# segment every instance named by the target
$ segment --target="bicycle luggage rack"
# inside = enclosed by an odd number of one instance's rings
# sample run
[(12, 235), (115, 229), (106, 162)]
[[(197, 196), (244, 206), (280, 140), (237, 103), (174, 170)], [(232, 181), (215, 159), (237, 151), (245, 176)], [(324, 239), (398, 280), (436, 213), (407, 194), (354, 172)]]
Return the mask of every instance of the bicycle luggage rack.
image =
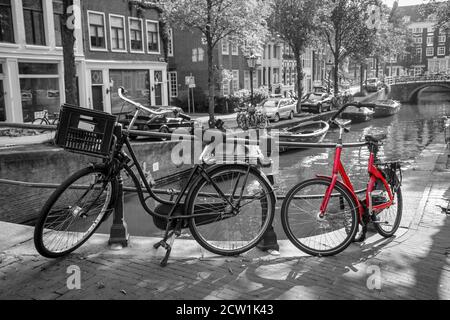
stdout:
[[(123, 247), (128, 246), (128, 237), (127, 226), (124, 218), (123, 207), (123, 201), (117, 201), (114, 211), (114, 221), (118, 223), (117, 225), (113, 224), (111, 231), (110, 244), (119, 244)], [(36, 183), (10, 180), (6, 179), (0, 179), (0, 184), (5, 184), (29, 188), (50, 189), (56, 189), (60, 184), (44, 183)], [(331, 143), (327, 144), (322, 143), (318, 144), (314, 143), (282, 142), (276, 141), (277, 147), (291, 147), (317, 149), (330, 149), (335, 148), (336, 144)], [(6, 123), (0, 123), (0, 128), (11, 128), (52, 131), (56, 131), (58, 126), (52, 125), (38, 125), (28, 124)], [(166, 138), (171, 139), (173, 135), (156, 132), (147, 132), (130, 130), (130, 133), (137, 136), (152, 138)], [(238, 138), (234, 135), (232, 139), (223, 139), (227, 143), (241, 143), (258, 145), (259, 141), (252, 140), (244, 138)], [(156, 189), (152, 191), (157, 194), (168, 195), (175, 195), (181, 191), (177, 190), (170, 190)], [(344, 148), (360, 148), (366, 146), (366, 142), (344, 144)], [(198, 140), (197, 136), (177, 134), (177, 139), (194, 140)], [(137, 192), (137, 188), (127, 187), (123, 187), (122, 192), (119, 196), (123, 198), (123, 192)], [(97, 157), (104, 157), (106, 153), (96, 152), (104, 150), (100, 148), (95, 150)], [(78, 153), (86, 153), (92, 156), (92, 152), (83, 152), (83, 150), (73, 150)], [(276, 195), (277, 199), (282, 200), (287, 197), (284, 195)], [(106, 119), (106, 126), (111, 125), (111, 119)], [(357, 194), (365, 193), (367, 190), (357, 190)], [(87, 187), (79, 185), (78, 188), (84, 189)], [(116, 234), (120, 234), (119, 238)]]

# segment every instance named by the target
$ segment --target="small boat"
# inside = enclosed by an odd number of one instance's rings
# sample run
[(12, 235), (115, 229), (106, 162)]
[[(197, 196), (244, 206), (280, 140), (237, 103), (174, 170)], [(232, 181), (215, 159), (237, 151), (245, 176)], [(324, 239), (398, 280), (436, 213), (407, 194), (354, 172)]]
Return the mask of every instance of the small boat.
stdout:
[[(279, 133), (279, 139), (280, 143), (285, 142), (308, 143), (318, 143), (322, 142), (329, 130), (330, 126), (327, 122), (323, 121), (309, 121), (293, 127), (284, 130)], [(280, 152), (295, 149), (306, 149), (301, 147), (280, 147)]]
[(358, 108), (354, 106), (349, 106), (342, 115), (342, 118), (351, 120), (354, 123), (358, 123), (367, 122), (373, 119), (374, 117), (375, 111), (365, 107), (359, 108)]
[(378, 100), (373, 103), (377, 105), (374, 109), (375, 114), (374, 115), (375, 118), (381, 118), (393, 116), (399, 112), (401, 108), (401, 103), (397, 101), (393, 100)]

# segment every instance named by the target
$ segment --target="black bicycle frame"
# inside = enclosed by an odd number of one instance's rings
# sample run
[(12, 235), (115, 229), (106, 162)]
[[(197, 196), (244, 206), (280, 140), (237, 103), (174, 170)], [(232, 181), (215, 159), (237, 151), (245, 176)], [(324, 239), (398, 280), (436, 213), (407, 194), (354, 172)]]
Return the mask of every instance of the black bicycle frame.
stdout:
[[(228, 199), (222, 191), (211, 178), (203, 166), (198, 164), (195, 165), (191, 172), (187, 182), (183, 187), (175, 201), (173, 202), (165, 200), (156, 195), (149, 184), (134, 152), (134, 151), (126, 134), (123, 134), (118, 144), (118, 149), (117, 154), (122, 155), (123, 160), (118, 160), (121, 162), (117, 174), (119, 174), (122, 169), (125, 170), (132, 179), (135, 186), (142, 206), (147, 213), (152, 216), (168, 220), (181, 219), (187, 219), (210, 216), (217, 216), (217, 213), (194, 214), (179, 216), (174, 216), (174, 214), (180, 204), (184, 196), (189, 189), (193, 181), (200, 175), (206, 179), (214, 188), (223, 199), (235, 210), (235, 204), (232, 203), (232, 198)], [(144, 192), (138, 178), (131, 168), (135, 166), (147, 192), (151, 197), (159, 203), (172, 206), (170, 213), (167, 216), (158, 214), (148, 207), (146, 203), (146, 198), (144, 198)], [(127, 162), (128, 156), (123, 151), (123, 145), (125, 145), (129, 151), (133, 165), (129, 166)], [(250, 170), (247, 171), (246, 180), (250, 172)]]

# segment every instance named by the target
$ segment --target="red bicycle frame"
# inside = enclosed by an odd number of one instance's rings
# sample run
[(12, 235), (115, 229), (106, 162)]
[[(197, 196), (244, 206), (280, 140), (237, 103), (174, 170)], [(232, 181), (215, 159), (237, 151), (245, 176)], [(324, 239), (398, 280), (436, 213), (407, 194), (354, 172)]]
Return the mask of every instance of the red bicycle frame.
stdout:
[[(369, 214), (373, 213), (378, 214), (384, 210), (392, 206), (394, 202), (394, 196), (388, 183), (379, 169), (375, 165), (375, 159), (376, 157), (373, 151), (371, 150), (368, 167), (368, 172), (370, 177), (366, 193), (366, 206), (369, 210)], [(341, 157), (343, 146), (340, 141), (336, 148), (332, 177), (320, 176), (317, 177), (330, 179), (331, 183), (327, 190), (320, 209), (321, 216), (325, 216), (330, 199), (331, 199), (333, 191), (337, 183), (342, 183), (345, 188), (349, 191), (358, 205), (360, 219), (362, 219), (364, 214), (364, 208), (361, 201), (356, 194), (355, 189), (342, 163)], [(371, 195), (374, 190), (377, 180), (382, 182), (389, 196), (389, 202), (380, 205), (372, 206), (372, 197)], [(342, 176), (342, 181), (339, 181), (339, 176)]]

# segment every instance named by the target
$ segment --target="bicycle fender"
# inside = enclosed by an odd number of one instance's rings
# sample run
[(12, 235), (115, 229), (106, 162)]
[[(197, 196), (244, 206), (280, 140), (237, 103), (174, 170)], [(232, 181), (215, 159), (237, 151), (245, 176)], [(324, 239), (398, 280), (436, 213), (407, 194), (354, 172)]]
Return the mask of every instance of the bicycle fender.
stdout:
[[(275, 190), (273, 185), (265, 174), (258, 168), (252, 165), (251, 170), (257, 171), (268, 185), (271, 187), (271, 191), (274, 193)], [(213, 166), (212, 166), (205, 171), (209, 174), (212, 174), (214, 171), (223, 166), (225, 166), (222, 164), (217, 164)], [(241, 168), (246, 170), (248, 168), (248, 164), (242, 163), (234, 163), (233, 166), (236, 166), (241, 167)]]

